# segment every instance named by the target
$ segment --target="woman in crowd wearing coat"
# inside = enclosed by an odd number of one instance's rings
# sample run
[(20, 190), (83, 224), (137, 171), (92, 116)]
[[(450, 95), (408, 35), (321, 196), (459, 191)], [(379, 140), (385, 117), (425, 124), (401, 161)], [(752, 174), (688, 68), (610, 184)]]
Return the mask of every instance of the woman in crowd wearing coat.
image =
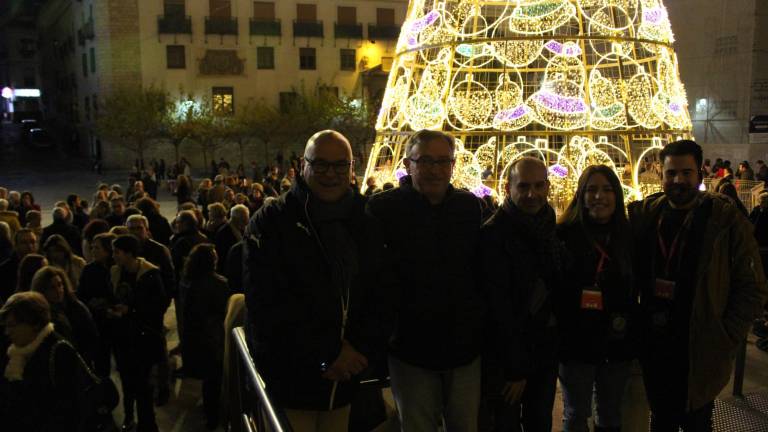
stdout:
[(79, 281), (81, 273), (86, 263), (84, 259), (74, 254), (67, 240), (62, 235), (54, 234), (48, 238), (42, 248), (43, 252), (50, 264), (63, 270), (68, 280), (71, 287), (76, 287)]

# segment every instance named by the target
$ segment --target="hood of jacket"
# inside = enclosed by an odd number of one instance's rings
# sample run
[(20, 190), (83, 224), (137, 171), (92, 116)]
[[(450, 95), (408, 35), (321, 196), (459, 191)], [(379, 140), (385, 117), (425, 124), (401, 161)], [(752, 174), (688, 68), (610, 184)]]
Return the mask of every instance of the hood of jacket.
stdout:
[[(138, 257), (139, 265), (139, 269), (136, 278), (138, 281), (146, 272), (153, 270), (158, 270), (158, 267), (152, 264), (141, 257)], [(110, 270), (111, 280), (113, 287), (118, 285), (120, 279), (121, 271), (118, 265), (113, 265)]]

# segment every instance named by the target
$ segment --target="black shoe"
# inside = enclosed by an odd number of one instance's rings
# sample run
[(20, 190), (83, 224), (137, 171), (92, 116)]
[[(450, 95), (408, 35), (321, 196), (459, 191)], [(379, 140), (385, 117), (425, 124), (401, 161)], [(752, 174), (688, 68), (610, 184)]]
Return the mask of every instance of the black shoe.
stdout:
[(159, 389), (156, 404), (156, 406), (160, 407), (165, 405), (168, 403), (170, 396), (170, 390), (168, 386), (164, 386)]
[(121, 428), (121, 432), (129, 432), (134, 430), (136, 426), (136, 424), (132, 417), (131, 418), (127, 418), (125, 419)]

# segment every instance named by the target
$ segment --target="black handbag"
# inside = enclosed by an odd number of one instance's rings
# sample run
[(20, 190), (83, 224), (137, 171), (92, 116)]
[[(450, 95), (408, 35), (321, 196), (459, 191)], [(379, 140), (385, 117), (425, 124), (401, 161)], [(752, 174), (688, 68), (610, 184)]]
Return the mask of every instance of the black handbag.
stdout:
[(78, 431), (94, 431), (107, 430), (114, 425), (111, 413), (119, 403), (119, 393), (113, 381), (108, 377), (101, 378), (95, 375), (74, 347), (67, 341), (62, 339), (56, 342), (51, 349), (49, 357), (49, 377), (55, 389), (55, 357), (57, 349), (61, 346), (66, 345), (74, 352), (78, 361), (75, 380), (77, 388), (77, 407), (79, 415)]

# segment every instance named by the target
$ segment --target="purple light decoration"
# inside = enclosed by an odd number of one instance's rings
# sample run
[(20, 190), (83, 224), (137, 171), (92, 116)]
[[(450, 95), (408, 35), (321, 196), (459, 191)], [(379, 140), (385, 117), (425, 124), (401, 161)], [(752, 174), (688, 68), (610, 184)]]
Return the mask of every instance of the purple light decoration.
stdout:
[(578, 45), (572, 44), (563, 44), (559, 42), (554, 40), (549, 40), (544, 46), (551, 52), (555, 54), (569, 56), (576, 56), (580, 55), (582, 51)]
[(645, 21), (653, 25), (657, 25), (661, 23), (661, 21), (667, 17), (667, 14), (664, 8), (658, 7), (644, 11), (643, 17)]
[(410, 26), (410, 31), (416, 33), (420, 32), (430, 25), (434, 23), (438, 19), (439, 15), (438, 11), (433, 10), (423, 17), (413, 22)]
[(676, 115), (680, 115), (682, 113), (683, 109), (682, 105), (676, 102), (670, 102), (668, 105), (669, 109)]
[(567, 167), (563, 165), (559, 164), (555, 164), (550, 167), (549, 170), (550, 175), (552, 175), (561, 178), (566, 178), (568, 175), (569, 171)]
[(471, 191), (475, 196), (479, 198), (483, 198), (492, 194), (492, 189), (482, 184), (472, 189)]
[(524, 104), (516, 107), (512, 109), (507, 109), (499, 111), (495, 116), (494, 119), (497, 122), (502, 122), (513, 121), (522, 117), (530, 112), (530, 108)]
[(587, 110), (587, 105), (581, 98), (560, 96), (559, 95), (544, 91), (541, 91), (533, 96), (537, 102), (549, 109), (566, 113), (585, 113)]
[(398, 182), (399, 181), (404, 177), (407, 175), (407, 171), (405, 169), (401, 168), (395, 171), (395, 178)]

